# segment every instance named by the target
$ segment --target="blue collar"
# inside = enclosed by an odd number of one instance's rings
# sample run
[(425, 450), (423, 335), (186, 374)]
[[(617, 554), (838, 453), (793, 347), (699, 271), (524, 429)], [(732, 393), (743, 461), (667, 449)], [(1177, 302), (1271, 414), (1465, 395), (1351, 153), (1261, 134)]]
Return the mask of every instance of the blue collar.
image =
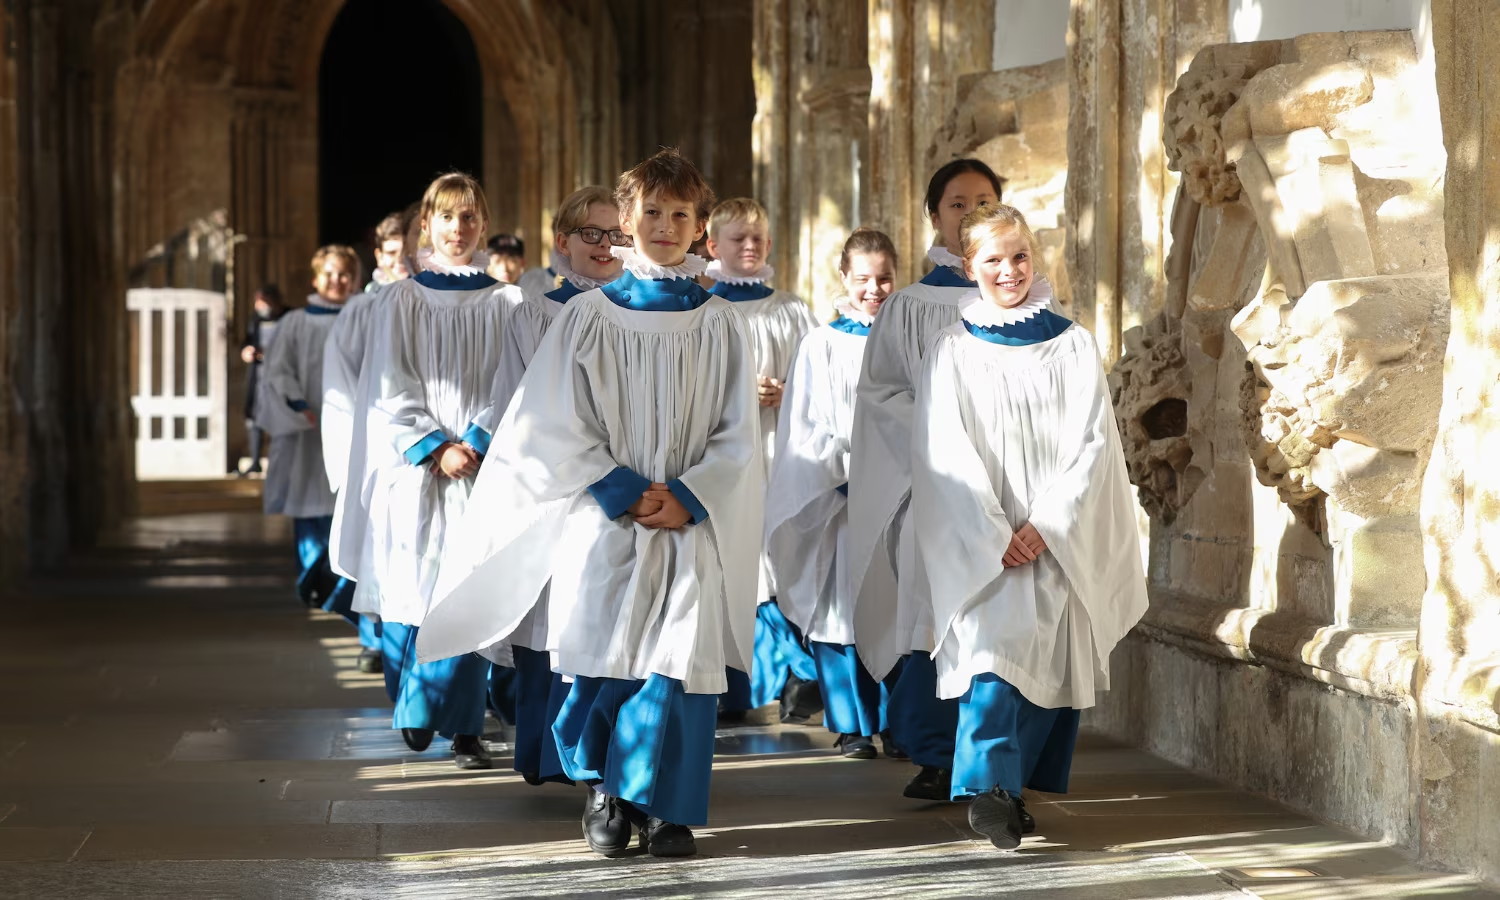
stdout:
[(747, 284), (735, 284), (719, 281), (708, 292), (731, 302), (738, 302), (764, 299), (772, 295), (775, 291), (767, 283)]
[(659, 279), (642, 280), (627, 270), (622, 276), (601, 289), (612, 302), (621, 307), (641, 311), (688, 311), (698, 308), (708, 301), (710, 295), (695, 280), (687, 278)]
[(919, 283), (930, 286), (941, 287), (954, 287), (977, 288), (977, 282), (967, 279), (950, 267), (943, 265), (938, 265), (921, 279)]
[(583, 290), (577, 287), (571, 282), (566, 280), (557, 288), (544, 294), (545, 297), (560, 304), (565, 304), (574, 297), (584, 292)]
[(304, 309), (305, 313), (309, 315), (336, 315), (344, 309), (342, 305), (333, 307), (308, 304)]
[(1072, 324), (1071, 320), (1044, 309), (1036, 315), (1020, 323), (994, 326), (978, 326), (965, 319), (963, 323), (967, 331), (976, 337), (991, 343), (1012, 346), (1024, 346), (1042, 343), (1060, 335)]
[(413, 277), (417, 283), (430, 289), (448, 291), (472, 291), (495, 286), (499, 283), (487, 274), (481, 272), (469, 275), (454, 275), (424, 270)]
[(870, 325), (863, 324), (855, 321), (841, 314), (837, 319), (830, 323), (831, 327), (839, 331), (853, 335), (860, 336), (867, 336), (870, 332)]

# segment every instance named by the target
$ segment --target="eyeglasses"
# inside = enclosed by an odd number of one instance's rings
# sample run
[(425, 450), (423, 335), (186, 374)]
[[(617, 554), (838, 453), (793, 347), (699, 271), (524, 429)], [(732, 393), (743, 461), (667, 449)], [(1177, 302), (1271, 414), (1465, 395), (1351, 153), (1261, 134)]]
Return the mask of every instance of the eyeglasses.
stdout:
[(577, 234), (586, 244), (597, 245), (607, 235), (611, 244), (617, 246), (628, 246), (632, 244), (631, 238), (618, 229), (605, 230), (590, 226), (584, 226), (565, 233), (569, 235)]

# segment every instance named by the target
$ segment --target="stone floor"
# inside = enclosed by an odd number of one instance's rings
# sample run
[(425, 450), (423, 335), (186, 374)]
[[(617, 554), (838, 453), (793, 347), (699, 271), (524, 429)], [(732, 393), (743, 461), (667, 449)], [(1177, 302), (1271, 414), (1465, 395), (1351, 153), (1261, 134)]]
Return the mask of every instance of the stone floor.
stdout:
[[(834, 755), (821, 728), (757, 726), (720, 733), (710, 828), (699, 829), (700, 856), (687, 861), (602, 860), (586, 852), (579, 837), (580, 789), (528, 786), (506, 769), (459, 773), (438, 748), (411, 754), (390, 729), (380, 682), (355, 670), (356, 641), (341, 620), (297, 608), (289, 591), (289, 537), (283, 524), (236, 512), (142, 519), (105, 548), (6, 602), (0, 677), (0, 897), (322, 897), (685, 896), (778, 897), (800, 889), (820, 898), (891, 896), (1073, 898), (1361, 898), (1493, 896), (1461, 877), (1417, 869), (1395, 852), (1128, 748), (1085, 736), (1077, 757), (1071, 795), (1028, 798), (1041, 828), (1017, 853), (997, 853), (967, 830), (962, 806), (906, 801), (898, 795), (911, 767), (891, 760), (851, 762)], [(1304, 866), (1321, 878), (1248, 878), (1242, 870), (1285, 876)]]

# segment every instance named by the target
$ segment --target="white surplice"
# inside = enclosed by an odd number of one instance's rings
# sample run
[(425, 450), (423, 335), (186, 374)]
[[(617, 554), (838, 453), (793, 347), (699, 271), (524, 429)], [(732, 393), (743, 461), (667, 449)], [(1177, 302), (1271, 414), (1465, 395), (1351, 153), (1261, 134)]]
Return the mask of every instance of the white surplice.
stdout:
[(326, 312), (310, 313), (304, 309), (290, 311), (279, 320), (276, 340), (271, 344), (257, 388), (256, 421), (273, 438), (264, 490), (264, 511), (300, 519), (332, 515), (336, 501), (326, 476), (320, 432), (302, 412), (291, 409), (290, 402), (297, 401), (307, 404), (307, 409), (320, 419), (323, 405), (323, 357), (326, 338), (341, 314), (334, 306), (317, 300), (314, 294), (308, 304)]
[(370, 481), (367, 477), (367, 421), (361, 377), (372, 340), (373, 323), (378, 314), (381, 292), (359, 294), (349, 300), (328, 335), (324, 353), (322, 434), (325, 470), (336, 499), (330, 542), (330, 565), (342, 577), (357, 578), (368, 537)]
[[(911, 509), (918, 557), (925, 572), (937, 639), (933, 653), (941, 699), (961, 697), (975, 675), (993, 672), (1017, 688), (1029, 701), (1044, 708), (1093, 707), (1096, 691), (1108, 689), (1108, 657), (1113, 647), (1145, 613), (1147, 596), (1131, 490), (1106, 380), (1092, 333), (1076, 324), (1045, 342), (1013, 347), (979, 339), (958, 323), (942, 331), (929, 351), (917, 392)], [(1001, 561), (1013, 533), (1029, 520), (1049, 547), (1036, 561), (1006, 570)], [(987, 302), (976, 299), (963, 314), (982, 326), (996, 319)]]
[[(599, 289), (573, 297), (549, 330), (515, 393), (476, 483), (469, 514), (446, 562), (440, 594), (418, 638), (418, 654), (425, 661), (493, 647), (507, 639), (542, 597), (547, 604), (547, 641), (557, 671), (573, 676), (643, 679), (654, 673), (681, 680), (689, 693), (722, 693), (727, 687), (725, 666), (749, 670), (754, 623), (756, 568), (761, 533), (763, 488), (752, 361), (744, 321), (728, 302), (715, 298), (690, 311), (643, 311), (618, 307)], [(646, 528), (624, 516), (611, 520), (587, 489), (621, 466), (659, 483), (679, 478), (709, 513), (706, 521), (674, 530)]]
[(515, 285), (527, 296), (538, 296), (552, 290), (557, 286), (559, 277), (555, 270), (551, 271), (546, 267), (534, 267), (525, 271), (519, 276)]
[(784, 397), (777, 435), (777, 451), (768, 491), (766, 514), (766, 549), (779, 587), (778, 603), (785, 616), (801, 629), (808, 640), (841, 645), (854, 644), (853, 593), (849, 580), (846, 550), (848, 513), (846, 496), (837, 489), (848, 482), (855, 396), (867, 337), (826, 325), (809, 333), (802, 341)]
[(935, 286), (919, 282), (902, 289), (884, 302), (868, 336), (855, 409), (849, 495), (849, 528), (847, 542), (850, 578), (856, 595), (855, 626), (859, 654), (872, 675), (882, 679), (902, 657), (914, 650), (930, 651), (933, 646), (932, 624), (926, 614), (925, 585), (918, 572), (898, 570), (915, 566), (906, 514), (910, 491), (913, 394), (925, 352), (938, 331), (960, 320), (959, 305), (975, 292), (972, 287)]
[(404, 454), (435, 434), (448, 441), (461, 441), (471, 426), (492, 422), (491, 396), (507, 314), (523, 299), (516, 287), (495, 285), (455, 290), (424, 286), (419, 275), (387, 286), (373, 312), (372, 340), (361, 378), (367, 420), (364, 480), (369, 480), (369, 531), (356, 580), (378, 586), (378, 591), (359, 591), (354, 602), (355, 611), (376, 614), (387, 620), (420, 627), (430, 606), (443, 555), (464, 512), (472, 482), (435, 473), (431, 464), (414, 464)]

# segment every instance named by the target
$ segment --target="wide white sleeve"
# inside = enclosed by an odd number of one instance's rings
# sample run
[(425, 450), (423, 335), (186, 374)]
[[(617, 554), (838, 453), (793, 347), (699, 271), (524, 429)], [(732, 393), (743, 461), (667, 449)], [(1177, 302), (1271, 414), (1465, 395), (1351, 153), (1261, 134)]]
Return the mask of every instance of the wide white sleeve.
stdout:
[(257, 387), (256, 420), (258, 426), (273, 436), (290, 434), (310, 430), (313, 426), (302, 413), (291, 408), (292, 401), (312, 402), (305, 394), (297, 368), (305, 349), (306, 335), (303, 325), (306, 320), (305, 313), (293, 312), (283, 317), (277, 329), (277, 337), (267, 352), (262, 375)]
[(415, 332), (415, 319), (402, 301), (392, 301), (382, 308), (374, 352), (367, 362), (373, 367), (374, 388), (371, 406), (372, 439), (376, 437), (375, 429), (396, 453), (404, 454), (431, 436), (442, 435), (446, 441), (458, 436), (445, 434), (427, 405), (426, 387), (416, 364), (416, 343), (419, 337)]
[(326, 340), (323, 358), (323, 394), (320, 421), (325, 470), (331, 487), (335, 492), (340, 491), (351, 475), (351, 454), (355, 440), (360, 368), (366, 348), (367, 330), (368, 300), (357, 297), (351, 300), (332, 327)]

